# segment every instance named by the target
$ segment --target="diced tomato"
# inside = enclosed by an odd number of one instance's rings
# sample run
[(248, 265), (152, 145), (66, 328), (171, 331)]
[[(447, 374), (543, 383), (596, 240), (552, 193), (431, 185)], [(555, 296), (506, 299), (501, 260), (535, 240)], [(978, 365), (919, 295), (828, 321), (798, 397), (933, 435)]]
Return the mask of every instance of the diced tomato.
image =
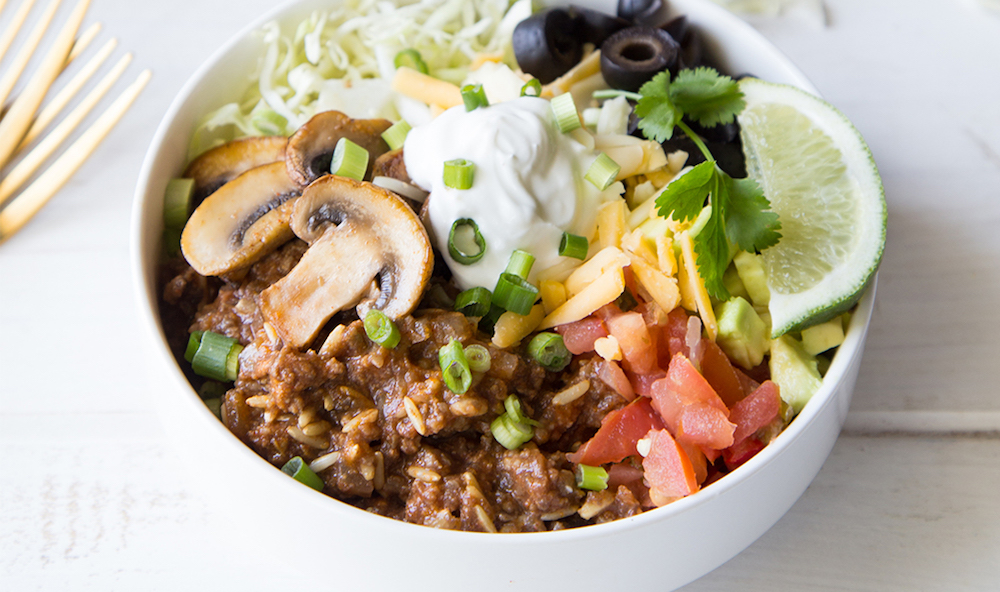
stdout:
[(660, 367), (667, 367), (671, 359), (678, 353), (690, 357), (685, 341), (687, 330), (688, 316), (682, 307), (677, 307), (668, 314), (666, 325), (661, 327), (661, 336)]
[(596, 466), (611, 462), (619, 462), (629, 456), (637, 455), (636, 442), (643, 437), (652, 429), (663, 429), (663, 423), (653, 410), (649, 399), (639, 398), (622, 408), (611, 412), (603, 420), (596, 434), (575, 452), (566, 456), (572, 462)]
[(593, 315), (605, 321), (615, 316), (622, 314), (621, 309), (613, 302), (612, 302), (603, 306), (594, 312)]
[(629, 402), (635, 398), (635, 393), (632, 386), (624, 372), (618, 364), (613, 361), (604, 360), (601, 364), (598, 373), (599, 378)]
[(652, 388), (653, 407), (661, 416), (667, 426), (675, 433), (679, 414), (685, 406), (695, 404), (705, 404), (720, 410), (727, 418), (729, 414), (728, 409), (706, 380), (683, 354), (678, 354), (670, 361), (666, 377), (653, 383)]
[(614, 463), (608, 469), (608, 488), (614, 490), (620, 485), (630, 486), (636, 483), (641, 483), (643, 478), (644, 473), (642, 469), (623, 463)]
[(755, 437), (750, 437), (724, 450), (722, 454), (727, 467), (732, 470), (743, 464), (763, 449), (766, 446), (760, 440)]
[(703, 340), (704, 349), (701, 364), (701, 373), (726, 405), (730, 408), (744, 397), (748, 392), (743, 390), (743, 385), (736, 369), (718, 344), (709, 340)]
[(677, 419), (676, 439), (681, 442), (716, 450), (721, 450), (727, 448), (733, 444), (733, 435), (737, 425), (730, 422), (722, 411), (703, 402), (684, 406)]
[(759, 387), (760, 383), (749, 376), (740, 369), (736, 369), (737, 375), (740, 381), (743, 390), (745, 394), (751, 393)]
[(702, 484), (708, 476), (708, 467), (709, 461), (706, 455), (700, 447), (685, 443), (678, 440), (678, 444), (684, 451), (691, 462), (695, 475), (697, 483)]
[(636, 312), (627, 312), (607, 319), (606, 323), (609, 333), (616, 338), (621, 348), (625, 363), (632, 372), (639, 374), (647, 374), (654, 370), (657, 364), (657, 356), (653, 341), (641, 314)]
[(732, 407), (729, 419), (737, 425), (734, 434), (734, 442), (738, 444), (774, 420), (780, 414), (780, 391), (778, 385), (772, 381), (768, 380), (763, 383), (755, 390), (745, 398)]
[(697, 491), (698, 485), (691, 461), (667, 430), (651, 430), (646, 436), (650, 442), (650, 450), (643, 460), (644, 480), (650, 488), (651, 499), (658, 507)]
[(699, 447), (702, 452), (706, 457), (708, 463), (714, 463), (721, 455), (721, 451), (716, 449), (701, 447)]
[[(642, 314), (644, 320), (651, 332), (661, 327), (665, 326), (668, 318), (666, 312), (661, 309), (655, 301), (650, 301), (637, 306), (634, 311)], [(659, 329), (654, 331), (659, 334)]]
[(764, 360), (761, 364), (751, 369), (745, 371), (745, 374), (750, 378), (759, 384), (770, 379), (770, 371), (768, 361)]
[(594, 316), (589, 316), (580, 320), (555, 327), (556, 331), (562, 336), (567, 349), (574, 355), (594, 351), (594, 342), (599, 338), (608, 337), (608, 332), (603, 320)]
[(667, 372), (657, 369), (654, 373), (648, 374), (634, 374), (628, 377), (636, 394), (643, 397), (652, 398), (652, 386), (654, 382), (665, 377)]

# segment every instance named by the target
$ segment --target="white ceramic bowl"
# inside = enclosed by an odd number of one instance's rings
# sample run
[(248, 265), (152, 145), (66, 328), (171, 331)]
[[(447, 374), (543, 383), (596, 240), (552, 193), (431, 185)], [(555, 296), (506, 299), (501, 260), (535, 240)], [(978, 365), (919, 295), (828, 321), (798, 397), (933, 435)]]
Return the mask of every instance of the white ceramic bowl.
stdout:
[[(155, 281), (161, 231), (162, 200), (167, 181), (182, 169), (188, 137), (200, 115), (232, 99), (256, 64), (262, 45), (251, 33), (271, 18), (292, 23), (339, 0), (294, 0), (261, 17), (209, 59), (186, 84), (164, 118), (146, 155), (136, 192), (132, 224), (132, 261), (138, 309), (148, 351), (151, 391), (160, 408), (163, 424), (185, 467), (206, 497), (233, 512), (231, 538), (249, 536), (263, 561), (318, 567), (316, 586), (327, 589), (455, 589), (472, 584), (480, 590), (590, 589), (631, 589), (638, 584), (669, 591), (702, 576), (732, 558), (768, 530), (799, 498), (827, 458), (844, 422), (857, 375), (874, 299), (874, 283), (862, 299), (821, 389), (794, 422), (762, 452), (718, 482), (673, 504), (616, 522), (557, 532), (500, 535), (436, 530), (375, 516), (321, 494), (286, 477), (240, 442), (207, 409), (186, 380), (167, 347), (158, 314)], [(751, 27), (707, 0), (669, 0), (673, 12), (687, 15), (704, 35), (710, 47), (730, 73), (750, 72), (763, 79), (791, 84), (815, 92), (805, 76)], [(577, 2), (614, 13), (614, 0)]]

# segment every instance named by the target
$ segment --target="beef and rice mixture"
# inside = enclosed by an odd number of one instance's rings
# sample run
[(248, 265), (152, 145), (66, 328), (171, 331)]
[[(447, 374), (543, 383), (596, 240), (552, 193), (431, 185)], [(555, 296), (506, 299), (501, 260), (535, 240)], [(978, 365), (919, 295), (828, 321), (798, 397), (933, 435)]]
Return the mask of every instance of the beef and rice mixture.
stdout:
[[(175, 355), (181, 361), (189, 331), (212, 330), (243, 343), (238, 380), (222, 397), (221, 419), (236, 436), (278, 468), (296, 455), (315, 465), (326, 494), (371, 512), (419, 524), (460, 530), (514, 532), (552, 530), (614, 520), (642, 512), (641, 493), (623, 485), (600, 492), (584, 492), (576, 486), (572, 465), (564, 456), (594, 434), (604, 416), (627, 402), (597, 377), (599, 358), (579, 356), (562, 372), (548, 372), (522, 350), (500, 350), (464, 315), (432, 306), (427, 296), (415, 312), (396, 322), (402, 337), (395, 349), (385, 349), (367, 338), (361, 320), (337, 315), (306, 352), (286, 347), (265, 322), (258, 307), (261, 292), (288, 273), (306, 250), (306, 243), (294, 240), (237, 275), (222, 279), (201, 277), (178, 256), (161, 269), (163, 320)], [(460, 396), (444, 386), (437, 351), (452, 340), (486, 346), (493, 360), (486, 374), (475, 374), (471, 388)], [(516, 450), (506, 450), (492, 436), (489, 423), (504, 411), (503, 401), (510, 393), (518, 396), (527, 415), (539, 422), (532, 441)], [(197, 388), (205, 380), (189, 373), (189, 378)], [(583, 396), (555, 396), (569, 388)]]

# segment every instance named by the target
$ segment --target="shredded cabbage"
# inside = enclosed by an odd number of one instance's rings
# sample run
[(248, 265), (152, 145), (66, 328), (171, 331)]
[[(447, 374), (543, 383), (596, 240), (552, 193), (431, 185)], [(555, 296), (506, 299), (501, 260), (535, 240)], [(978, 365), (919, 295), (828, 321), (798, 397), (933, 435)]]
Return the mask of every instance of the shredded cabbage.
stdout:
[[(515, 25), (531, 14), (531, 0), (437, 0), (346, 0), (328, 12), (315, 12), (289, 32), (283, 31), (277, 22), (268, 22), (259, 32), (266, 48), (241, 100), (223, 106), (206, 115), (197, 125), (189, 147), (189, 158), (234, 138), (256, 135), (290, 134), (318, 111), (336, 108), (353, 117), (384, 117), (398, 120), (399, 112), (414, 108), (401, 97), (394, 97), (385, 81), (393, 77), (395, 55), (404, 48), (418, 50), (431, 75), (457, 84), (467, 76), (471, 62), (480, 54), (499, 56), (514, 65), (510, 41)], [(368, 82), (381, 77), (384, 81)]]

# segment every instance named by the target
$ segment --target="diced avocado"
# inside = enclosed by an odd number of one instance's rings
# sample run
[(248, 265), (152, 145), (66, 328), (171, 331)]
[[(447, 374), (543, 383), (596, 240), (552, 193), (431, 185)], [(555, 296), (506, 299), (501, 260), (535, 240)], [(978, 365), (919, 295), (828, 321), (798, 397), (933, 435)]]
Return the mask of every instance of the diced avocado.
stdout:
[(842, 319), (837, 317), (828, 321), (802, 330), (801, 332), (803, 349), (808, 353), (812, 355), (816, 355), (838, 346), (844, 341), (844, 332)]
[(753, 368), (761, 363), (769, 345), (766, 325), (746, 299), (740, 297), (734, 297), (719, 305), (716, 309), (718, 328), (717, 343), (734, 362), (747, 369)]
[(733, 260), (740, 277), (753, 304), (757, 306), (767, 306), (770, 299), (770, 294), (761, 256), (756, 254), (740, 251)]
[(723, 276), (723, 284), (732, 297), (740, 297), (749, 300), (750, 298), (742, 281), (739, 276), (736, 267), (730, 264), (727, 268)]
[(818, 370), (816, 358), (805, 351), (801, 343), (787, 334), (772, 340), (769, 366), (772, 380), (778, 384), (781, 398), (798, 414), (809, 400), (818, 390), (823, 382)]

